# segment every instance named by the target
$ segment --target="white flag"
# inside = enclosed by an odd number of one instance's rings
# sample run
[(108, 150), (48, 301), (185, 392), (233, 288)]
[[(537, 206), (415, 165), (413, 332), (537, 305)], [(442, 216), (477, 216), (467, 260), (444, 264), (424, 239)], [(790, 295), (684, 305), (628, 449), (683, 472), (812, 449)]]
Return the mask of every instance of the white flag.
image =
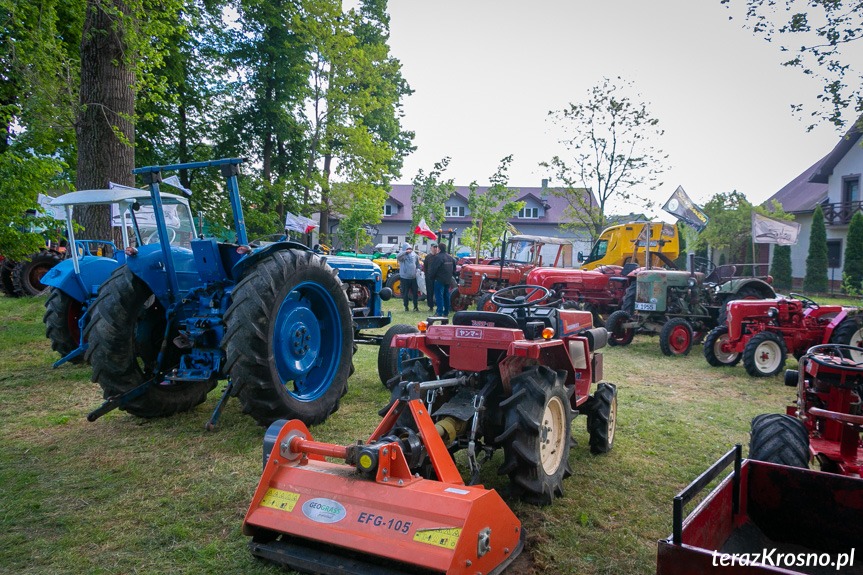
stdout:
[(295, 215), (289, 212), (286, 214), (285, 229), (289, 231), (296, 231), (302, 233), (308, 233), (318, 226), (312, 219)]
[(797, 244), (799, 232), (801, 227), (799, 223), (774, 219), (759, 214), (752, 210), (752, 237), (754, 243), (762, 243), (783, 245), (788, 246)]

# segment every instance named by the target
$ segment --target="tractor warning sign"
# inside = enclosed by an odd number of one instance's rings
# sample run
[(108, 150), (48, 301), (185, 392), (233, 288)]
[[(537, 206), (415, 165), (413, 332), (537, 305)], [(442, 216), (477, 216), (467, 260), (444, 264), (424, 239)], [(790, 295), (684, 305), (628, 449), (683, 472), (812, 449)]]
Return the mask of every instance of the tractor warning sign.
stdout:
[(434, 528), (430, 529), (421, 529), (416, 531), (413, 540), (419, 542), (449, 549), (455, 549), (457, 543), (462, 530), (461, 528)]

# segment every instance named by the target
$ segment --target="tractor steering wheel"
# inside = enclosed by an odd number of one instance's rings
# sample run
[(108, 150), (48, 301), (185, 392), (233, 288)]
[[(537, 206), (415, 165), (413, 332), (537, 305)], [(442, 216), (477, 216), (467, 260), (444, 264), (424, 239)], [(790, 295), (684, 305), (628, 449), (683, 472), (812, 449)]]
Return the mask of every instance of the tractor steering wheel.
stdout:
[(820, 305), (810, 298), (793, 292), (789, 295), (803, 302), (805, 308), (819, 309)]
[(700, 272), (707, 275), (714, 270), (716, 266), (708, 258), (700, 257), (694, 257), (693, 260), (694, 267), (694, 271)]
[(807, 352), (813, 362), (828, 368), (838, 368), (845, 369), (851, 372), (863, 374), (863, 348), (841, 344), (824, 344), (811, 347)]
[[(146, 245), (160, 243), (160, 240), (158, 231), (155, 231), (145, 239), (143, 243)], [(168, 227), (169, 239), (169, 243), (173, 243), (176, 238), (177, 232), (173, 229)]]
[[(525, 308), (540, 305), (545, 302), (552, 296), (552, 292), (548, 289), (542, 286), (532, 285), (518, 285), (506, 287), (492, 294), (491, 298), (491, 302), (499, 307), (508, 308)], [(527, 292), (525, 296), (511, 297), (502, 297), (500, 295), (517, 290), (523, 290)], [(538, 292), (544, 293), (539, 299), (531, 300), (531, 297)]]

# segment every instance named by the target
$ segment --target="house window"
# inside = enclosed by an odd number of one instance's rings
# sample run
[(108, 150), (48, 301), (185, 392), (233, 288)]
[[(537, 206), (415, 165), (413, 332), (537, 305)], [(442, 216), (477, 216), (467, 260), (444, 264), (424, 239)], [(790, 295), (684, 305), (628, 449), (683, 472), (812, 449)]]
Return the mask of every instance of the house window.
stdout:
[(828, 268), (841, 268), (841, 240), (829, 240), (827, 242), (827, 246)]
[(539, 207), (526, 207), (521, 209), (518, 214), (518, 218), (523, 219), (537, 219), (539, 216)]
[(853, 203), (861, 201), (859, 192), (860, 180), (860, 176), (844, 177), (843, 180), (843, 200), (847, 203)]
[(446, 217), (465, 217), (465, 206), (445, 206), (445, 213)]
[(383, 212), (383, 216), (389, 216), (393, 215), (393, 206), (390, 204), (385, 204), (384, 207)]
[(388, 236), (388, 240), (387, 240), (389, 244), (398, 244), (398, 236)]

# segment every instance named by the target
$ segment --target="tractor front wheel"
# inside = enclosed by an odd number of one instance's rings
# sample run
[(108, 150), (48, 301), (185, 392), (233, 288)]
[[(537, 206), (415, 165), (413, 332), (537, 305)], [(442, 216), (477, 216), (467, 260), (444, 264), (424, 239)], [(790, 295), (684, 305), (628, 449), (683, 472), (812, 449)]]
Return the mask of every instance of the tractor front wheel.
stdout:
[(536, 366), (528, 368), (511, 379), (512, 394), (500, 403), (504, 419), (504, 431), (495, 439), (495, 443), (504, 445), (504, 461), (497, 473), (509, 475), (512, 492), (532, 504), (543, 505), (552, 503), (555, 498), (563, 495), (563, 479), (573, 474), (567, 460), (572, 442), (571, 435), (572, 412), (570, 408), (570, 391), (564, 385), (566, 372), (556, 372), (546, 366)]
[(753, 336), (745, 346), (742, 356), (744, 366), (748, 374), (754, 377), (767, 377), (775, 375), (783, 369), (787, 355), (787, 351), (784, 339), (773, 332), (764, 331)]
[(609, 452), (613, 447), (616, 424), (617, 402), (617, 390), (615, 385), (602, 382), (598, 384), (591, 403), (591, 408), (588, 414), (587, 426), (589, 434), (589, 442), (591, 453), (596, 455)]
[(491, 299), (495, 292), (487, 292), (480, 296), (478, 300), (476, 308), (479, 311), (489, 311), (494, 312), (498, 311), (498, 307), (491, 301)]
[(621, 306), (621, 309), (627, 312), (632, 316), (635, 312), (635, 307), (637, 291), (637, 283), (633, 281), (627, 288), (624, 294)]
[(62, 255), (55, 251), (46, 249), (31, 255), (29, 259), (17, 263), (11, 274), (15, 292), (21, 295), (36, 297), (45, 294), (50, 287), (41, 282), (42, 277), (52, 268), (63, 260)]
[(619, 310), (612, 313), (606, 322), (605, 326), (609, 336), (608, 343), (611, 346), (625, 346), (631, 343), (634, 337), (635, 331), (633, 328), (624, 328), (623, 324), (627, 323), (632, 321), (632, 316), (626, 310)]
[(402, 295), (400, 288), (401, 283), (399, 274), (395, 272), (391, 272), (389, 276), (386, 281), (386, 287), (391, 289), (394, 297), (401, 297)]
[(809, 439), (808, 432), (805, 426), (800, 420), (785, 414), (762, 414), (753, 419), (750, 433), (749, 458), (755, 460), (801, 468), (808, 468), (809, 456)]
[(345, 394), (352, 363), (353, 335), (350, 309), (335, 272), (312, 252), (284, 250), (258, 261), (237, 284), (232, 293), (232, 303), (225, 315), (226, 332), (222, 342), (226, 355), (226, 371), (232, 379), (244, 412), (250, 415), (263, 427), (279, 419), (299, 419), (307, 425), (320, 424), (338, 409), (341, 396)]
[[(100, 287), (98, 297), (92, 305), (84, 336), (89, 345), (84, 358), (92, 365), (92, 381), (100, 383), (105, 399), (131, 391), (156, 376), (155, 368), (165, 335), (166, 321), (165, 310), (146, 283), (136, 276), (125, 265), (116, 269)], [(119, 409), (144, 418), (167, 416), (191, 409), (205, 400), (208, 392), (216, 385), (216, 380), (187, 382), (158, 382), (150, 386), (146, 392), (121, 405)], [(179, 364), (181, 352), (172, 342), (179, 333), (172, 329), (159, 372), (166, 375)]]
[(469, 305), (469, 299), (462, 297), (459, 291), (459, 288), (455, 288), (449, 292), (450, 304), (450, 310), (454, 312), (466, 310)]
[(738, 364), (741, 358), (741, 353), (729, 349), (729, 343), (728, 326), (722, 325), (715, 328), (709, 332), (704, 341), (703, 353), (705, 358), (710, 365), (716, 367), (729, 366), (734, 366)]
[[(79, 347), (81, 331), (78, 323), (83, 314), (83, 304), (60, 289), (52, 288), (49, 296), (45, 303), (46, 311), (43, 318), (46, 328), (46, 337), (51, 341), (52, 349), (64, 357)], [(82, 363), (85, 359), (80, 355), (70, 360), (71, 363)]]
[(664, 325), (660, 331), (659, 340), (660, 348), (663, 354), (667, 356), (678, 355), (687, 355), (691, 349), (694, 337), (692, 328), (686, 320), (682, 318), (673, 318)]
[[(844, 319), (835, 329), (832, 333), (830, 339), (830, 343), (834, 343), (856, 347), (863, 348), (863, 328), (855, 315)], [(863, 354), (850, 350), (850, 355), (852, 360), (858, 363), (863, 362)]]
[(391, 347), (392, 341), (396, 335), (405, 334), (418, 333), (418, 330), (414, 326), (405, 324), (397, 324), (390, 327), (384, 335), (379, 348), (378, 357), (378, 368), (380, 380), (387, 389), (391, 390), (399, 383), (398, 379), (402, 369), (402, 362), (407, 359), (418, 356), (418, 351), (401, 348)]

